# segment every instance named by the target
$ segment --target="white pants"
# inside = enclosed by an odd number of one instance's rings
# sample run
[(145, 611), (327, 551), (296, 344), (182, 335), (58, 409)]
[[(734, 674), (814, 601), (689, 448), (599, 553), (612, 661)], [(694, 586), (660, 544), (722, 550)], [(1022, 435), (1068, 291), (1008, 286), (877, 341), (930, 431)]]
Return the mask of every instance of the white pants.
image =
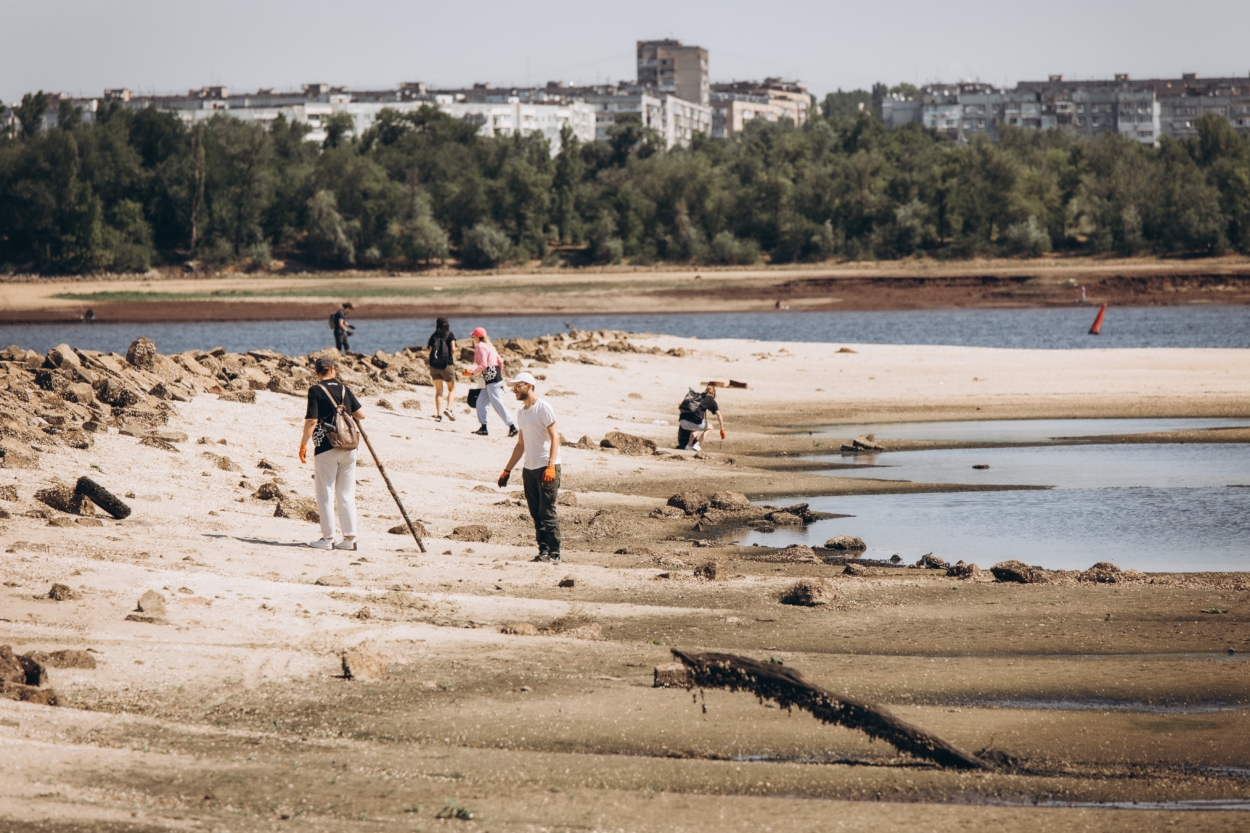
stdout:
[(482, 425), (487, 425), (488, 408), (488, 401), (504, 422), (511, 427), (514, 423), (513, 419), (506, 406), (503, 391), (505, 385), (501, 382), (486, 384), (478, 398), (476, 407), (479, 421)]
[(356, 451), (333, 448), (314, 456), (314, 478), (316, 499), (323, 539), (333, 539), (335, 531), (335, 509), (337, 505), (339, 523), (343, 537), (356, 535), (355, 487)]

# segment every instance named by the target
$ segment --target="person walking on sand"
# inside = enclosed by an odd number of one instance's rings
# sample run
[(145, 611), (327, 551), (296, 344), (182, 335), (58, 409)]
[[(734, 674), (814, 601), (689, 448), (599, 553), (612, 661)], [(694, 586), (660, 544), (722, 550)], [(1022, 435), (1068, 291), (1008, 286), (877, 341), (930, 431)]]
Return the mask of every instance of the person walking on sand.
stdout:
[(678, 449), (701, 451), (701, 443), (709, 428), (706, 415), (709, 411), (716, 415), (719, 425), (720, 436), (722, 440), (727, 437), (723, 420), (716, 398), (716, 387), (709, 384), (701, 394), (692, 388), (679, 407)]
[[(449, 421), (455, 421), (451, 406), (455, 383), (455, 336), (450, 330), (448, 319), (439, 316), (436, 321), (436, 329), (429, 339), (427, 345), (429, 349), (428, 363), (435, 392), (435, 420), (441, 422), (445, 416)], [(444, 400), (443, 393), (445, 383), (447, 394)]]
[(474, 434), (488, 437), (488, 402), (508, 426), (508, 437), (516, 437), (518, 432), (512, 416), (509, 412), (503, 398), (503, 361), (491, 342), (485, 329), (479, 326), (471, 334), (475, 341), (474, 356), (474, 368), (463, 371), (465, 377), (481, 374), (484, 384), (483, 392), (478, 395), (476, 406), (480, 427)]
[[(310, 438), (314, 443), (314, 485), (322, 538), (309, 544), (312, 548), (357, 551), (356, 530), (355, 486), (356, 449), (335, 448), (327, 436), (327, 428), (332, 434), (338, 407), (342, 404), (355, 420), (363, 420), (365, 416), (355, 395), (336, 378), (337, 373), (334, 358), (322, 357), (316, 360), (317, 382), (309, 388), (304, 426), (299, 451), (300, 464), (307, 464), (307, 448)], [(334, 543), (336, 506), (342, 541)]]
[(516, 445), (498, 482), (500, 488), (505, 487), (516, 464), (524, 458), (522, 476), (525, 497), (534, 524), (539, 554), (533, 561), (556, 563), (561, 562), (561, 544), (557, 505), (561, 474), (559, 434), (554, 410), (547, 401), (538, 397), (535, 378), (528, 372), (521, 372), (509, 383), (515, 398), (524, 405), (516, 414), (520, 430)]
[(336, 348), (341, 355), (346, 354), (349, 349), (348, 337), (353, 333), (347, 320), (348, 314), (354, 308), (350, 302), (344, 302), (340, 309), (330, 316), (330, 321), (335, 341)]

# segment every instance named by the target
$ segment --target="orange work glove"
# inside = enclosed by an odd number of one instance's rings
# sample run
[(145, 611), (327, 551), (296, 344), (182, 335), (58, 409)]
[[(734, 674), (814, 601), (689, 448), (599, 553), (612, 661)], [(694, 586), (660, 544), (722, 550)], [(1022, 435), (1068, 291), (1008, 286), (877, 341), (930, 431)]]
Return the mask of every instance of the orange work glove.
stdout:
[(543, 482), (547, 484), (554, 482), (556, 480), (557, 474), (555, 465), (549, 465), (544, 469)]
[(510, 476), (511, 470), (505, 469), (499, 478), (497, 482), (499, 487), (503, 488), (507, 486)]
[(473, 375), (471, 370), (464, 370), (461, 375), (465, 377), (465, 378), (469, 378)]
[(299, 448), (299, 454), (298, 454), (301, 464), (306, 464), (307, 446), (302, 443)]
[(723, 441), (726, 437), (726, 432), (724, 429), (720, 429), (720, 437)]

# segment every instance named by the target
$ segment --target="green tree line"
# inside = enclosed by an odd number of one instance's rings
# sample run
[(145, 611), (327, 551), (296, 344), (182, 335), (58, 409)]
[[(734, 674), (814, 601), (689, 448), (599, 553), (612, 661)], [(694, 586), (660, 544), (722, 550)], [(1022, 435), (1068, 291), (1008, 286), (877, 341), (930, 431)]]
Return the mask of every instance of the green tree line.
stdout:
[(406, 113), (387, 110), (359, 137), (345, 115), (330, 119), (323, 144), (306, 141), (310, 127), (280, 118), (266, 127), (221, 115), (188, 128), (176, 115), (151, 109), (134, 111), (105, 103), (90, 124), (72, 105), (60, 108), (55, 129), (38, 130), (49, 100), (35, 93), (14, 107), (23, 126), (18, 135), (0, 137), (0, 270), (50, 273), (137, 271), (194, 258), (211, 264), (264, 265), (277, 255), (324, 268), (417, 268), (453, 257), (466, 269), (539, 259), (549, 264), (682, 263), (732, 264), (905, 257), (917, 254), (954, 258), (988, 254), (1035, 256), (1045, 252), (1214, 254), (1250, 250), (1250, 141), (1219, 117), (1205, 116), (1193, 141), (1164, 140), (1155, 148), (1109, 133), (1087, 140), (1067, 133), (1002, 129), (1000, 141), (959, 144), (916, 124), (889, 133), (874, 114), (885, 89), (831, 94), (821, 115), (803, 126), (759, 120), (730, 141), (698, 136), (689, 148), (665, 150), (661, 138), (634, 119), (621, 118), (605, 140), (583, 143), (566, 129), (554, 154), (543, 136), (482, 137), (474, 126), (429, 107)]

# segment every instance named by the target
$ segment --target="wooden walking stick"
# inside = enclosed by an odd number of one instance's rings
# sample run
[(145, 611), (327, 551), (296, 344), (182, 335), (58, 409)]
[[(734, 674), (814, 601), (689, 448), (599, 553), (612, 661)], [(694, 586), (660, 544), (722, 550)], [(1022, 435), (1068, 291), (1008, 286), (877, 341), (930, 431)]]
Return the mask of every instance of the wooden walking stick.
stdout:
[(426, 548), (409, 517), (403, 504), (398, 494), (385, 471), (384, 467), (374, 449), (366, 433), (354, 416), (349, 414), (366, 445), (389, 491), (396, 503), (407, 526), (418, 546), (421, 553), (426, 553)]

